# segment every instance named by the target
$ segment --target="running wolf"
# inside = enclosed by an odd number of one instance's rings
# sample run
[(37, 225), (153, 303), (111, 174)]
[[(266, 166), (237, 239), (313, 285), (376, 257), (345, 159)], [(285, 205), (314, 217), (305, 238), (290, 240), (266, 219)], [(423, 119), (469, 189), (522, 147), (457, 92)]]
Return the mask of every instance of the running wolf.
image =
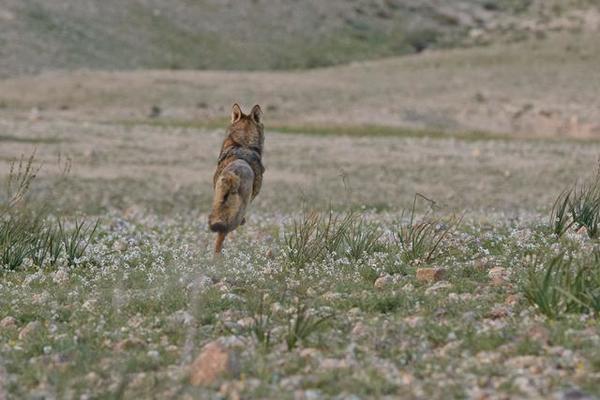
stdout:
[(264, 133), (262, 121), (262, 111), (259, 105), (255, 105), (247, 116), (243, 112), (237, 103), (233, 105), (231, 116), (231, 123), (227, 130), (227, 136), (222, 145), (213, 181), (214, 195), (211, 212), (208, 220), (211, 231), (216, 232), (215, 254), (221, 254), (224, 240), (227, 234), (245, 223), (245, 215), (248, 205), (258, 194), (261, 188), (264, 169), (262, 162), (262, 158), (264, 143)]

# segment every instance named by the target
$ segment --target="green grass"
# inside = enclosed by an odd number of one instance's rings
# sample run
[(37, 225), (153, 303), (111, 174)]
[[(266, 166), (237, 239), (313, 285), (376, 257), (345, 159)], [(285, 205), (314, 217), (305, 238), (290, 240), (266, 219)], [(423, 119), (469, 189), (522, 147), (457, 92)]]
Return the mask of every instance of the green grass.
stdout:
[[(382, 209), (372, 210), (351, 195), (354, 187), (378, 176), (380, 164), (373, 164), (363, 174), (351, 173), (346, 187), (331, 183), (345, 159), (336, 160), (334, 168), (303, 150), (286, 154), (281, 165), (289, 165), (297, 181), (289, 183), (273, 173), (269, 184), (278, 187), (277, 201), (289, 203), (286, 208), (277, 206), (267, 190), (257, 200), (246, 224), (227, 238), (223, 258), (212, 258), (213, 235), (206, 227), (206, 215), (196, 209), (210, 202), (210, 190), (184, 197), (172, 186), (156, 184), (150, 172), (146, 181), (86, 177), (85, 186), (75, 179), (59, 187), (62, 194), (76, 199), (83, 192), (105, 206), (82, 214), (73, 206), (65, 216), (60, 212), (62, 203), (49, 196), (50, 214), (6, 213), (0, 225), (0, 248), (8, 251), (11, 268), (1, 270), (0, 298), (4, 299), (1, 318), (14, 317), (0, 331), (0, 354), (3, 370), (10, 379), (4, 388), (10, 398), (24, 398), (34, 393), (51, 397), (129, 398), (226, 397), (225, 391), (238, 392), (241, 398), (293, 398), (294, 394), (328, 397), (353, 394), (360, 397), (463, 398), (481, 391), (504, 397), (549, 397), (572, 385), (593, 396), (600, 395), (596, 380), (599, 368), (598, 281), (598, 241), (561, 223), (562, 236), (550, 234), (546, 216), (552, 206), (552, 195), (533, 199), (546, 205), (540, 213), (532, 211), (533, 184), (524, 191), (521, 179), (507, 178), (500, 183), (520, 206), (512, 210), (465, 210), (463, 218), (455, 218), (454, 197), (436, 203), (385, 195)], [(225, 375), (210, 387), (193, 387), (188, 380), (189, 365), (206, 343), (218, 339), (239, 356), (242, 370), (238, 379)], [(33, 176), (38, 164), (24, 157), (14, 164), (11, 188), (2, 200), (8, 204), (35, 206), (28, 195), (59, 189)], [(376, 181), (383, 192), (387, 185), (406, 185), (411, 179), (401, 174), (408, 168), (419, 170), (416, 178), (442, 184), (441, 169), (464, 174), (464, 163), (431, 165), (429, 156), (423, 164), (402, 163), (401, 168)], [(339, 190), (349, 201), (332, 207), (311, 205), (312, 212), (300, 213), (308, 202), (296, 195), (298, 170), (318, 176), (317, 189), (329, 192)], [(416, 279), (417, 268), (438, 267), (448, 271), (443, 282), (421, 282)], [(196, 163), (199, 151), (183, 152), (197, 138), (190, 136), (172, 150), (193, 160), (194, 174), (209, 164)], [(156, 156), (155, 171), (164, 172), (170, 161), (160, 148), (160, 158), (141, 146), (142, 162)], [(127, 136), (127, 153), (154, 134), (177, 134), (143, 128), (143, 137)], [(504, 267), (507, 278), (498, 285), (490, 279), (489, 270)], [(425, 140), (424, 151), (437, 152), (447, 144)], [(31, 335), (19, 334), (30, 321), (40, 323)], [(120, 173), (136, 163), (125, 152), (126, 164), (116, 164)], [(319, 139), (313, 148), (320, 151), (330, 139)], [(27, 252), (30, 238), (41, 252)], [(287, 146), (296, 136), (276, 137)], [(14, 252), (3, 238), (26, 250)], [(149, 206), (163, 201), (181, 208)], [(522, 392), (521, 381), (530, 382), (530, 392)], [(462, 144), (457, 151), (469, 154), (471, 146)], [(374, 281), (383, 276), (386, 285), (374, 287)], [(410, 141), (397, 140), (389, 145), (410, 145)], [(554, 254), (569, 255), (556, 261)], [(131, 203), (142, 206), (129, 211)], [(83, 207), (83, 200), (70, 203)], [(468, 179), (482, 179), (474, 173)]]

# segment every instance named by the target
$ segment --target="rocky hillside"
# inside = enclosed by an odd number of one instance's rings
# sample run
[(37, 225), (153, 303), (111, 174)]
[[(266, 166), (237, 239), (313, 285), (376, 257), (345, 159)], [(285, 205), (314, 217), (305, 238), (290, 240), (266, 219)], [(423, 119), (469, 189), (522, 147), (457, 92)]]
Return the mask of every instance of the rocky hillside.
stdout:
[(238, 70), (308, 68), (417, 52), (432, 48), (477, 45), (497, 41), (512, 41), (558, 29), (585, 30), (598, 28), (598, 1), (593, 0), (425, 0), (417, 2), (410, 0), (257, 0), (250, 1), (216, 0), (0, 0), (0, 77), (34, 73), (46, 70), (91, 68), (96, 69), (215, 69)]

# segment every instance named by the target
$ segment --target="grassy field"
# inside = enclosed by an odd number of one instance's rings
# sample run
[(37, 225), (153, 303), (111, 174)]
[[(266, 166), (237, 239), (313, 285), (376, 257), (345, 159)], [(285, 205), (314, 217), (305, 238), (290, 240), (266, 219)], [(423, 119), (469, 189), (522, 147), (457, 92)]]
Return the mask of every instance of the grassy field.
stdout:
[[(600, 267), (600, 187), (597, 172), (600, 143), (597, 139), (596, 41), (586, 36), (559, 35), (549, 40), (445, 52), (301, 72), (61, 72), (0, 81), (0, 175), (6, 179), (0, 198), (0, 398), (112, 398), (349, 399), (378, 398), (567, 399), (600, 397)], [(231, 102), (261, 103), (265, 111), (266, 141), (264, 183), (243, 227), (227, 238), (223, 258), (214, 259), (207, 217), (212, 196), (212, 177)], [(194, 360), (216, 342), (228, 358), (228, 369), (209, 384), (196, 385)], [(503, 125), (504, 119), (516, 112), (528, 122)], [(576, 46), (577, 58), (564, 57), (567, 46)], [(557, 120), (544, 126), (535, 121), (554, 116)]]
[[(530, 273), (548, 266), (553, 256), (564, 252), (582, 264), (597, 250), (597, 241), (572, 231), (560, 238), (552, 234), (548, 220), (554, 199), (573, 179), (592, 176), (600, 146), (597, 142), (409, 137), (357, 137), (267, 132), (265, 187), (253, 206), (247, 225), (229, 238), (222, 261), (211, 258), (212, 236), (207, 230), (206, 217), (212, 190), (210, 182), (222, 130), (145, 125), (3, 120), (0, 156), (4, 172), (15, 155), (37, 149), (36, 162), (44, 164), (31, 186), (30, 204), (49, 204), (48, 221), (61, 214), (69, 231), (76, 220), (87, 221), (88, 232), (97, 217), (100, 225), (83, 255), (70, 262), (65, 253), (41, 268), (28, 256), (16, 270), (4, 272), (0, 291), (2, 299), (2, 390), (11, 397), (114, 398), (241, 396), (247, 398), (385, 397), (426, 398), (464, 397), (483, 398), (521, 397), (544, 398), (573, 387), (600, 396), (599, 326), (593, 314), (561, 312), (549, 319), (524, 295), (532, 283)], [(190, 385), (189, 365), (205, 343), (217, 339), (238, 354), (241, 372), (206, 388)], [(355, 218), (334, 252), (297, 241), (312, 219), (304, 212), (317, 211), (325, 219), (330, 207), (340, 219), (352, 212)], [(416, 192), (435, 200), (435, 205), (419, 197), (416, 220), (431, 218), (437, 225), (430, 235), (448, 229), (435, 251), (399, 240), (409, 225), (409, 213)], [(416, 279), (417, 268), (441, 268), (447, 273), (436, 283)], [(292, 346), (298, 312), (305, 313), (309, 322)], [(63, 175), (66, 154), (71, 158), (70, 173)], [(540, 258), (533, 266), (532, 254)]]
[[(534, 39), (515, 44), (496, 44), (485, 47), (428, 52), (418, 55), (305, 71), (253, 72), (202, 71), (80, 72), (53, 72), (36, 76), (0, 80), (0, 114), (9, 117), (91, 121), (127, 124), (147, 123), (196, 127), (223, 127), (233, 101), (256, 102), (262, 105), (272, 127), (299, 133), (308, 131), (342, 133), (349, 126), (349, 133), (372, 134), (374, 129), (364, 130), (365, 126), (389, 132), (392, 127), (399, 133), (407, 128), (437, 132), (482, 132), (522, 137), (562, 137), (595, 138), (600, 131), (598, 64), (600, 60), (600, 47), (596, 34), (556, 33), (541, 39)], [(158, 118), (148, 119), (154, 106), (158, 108)]]

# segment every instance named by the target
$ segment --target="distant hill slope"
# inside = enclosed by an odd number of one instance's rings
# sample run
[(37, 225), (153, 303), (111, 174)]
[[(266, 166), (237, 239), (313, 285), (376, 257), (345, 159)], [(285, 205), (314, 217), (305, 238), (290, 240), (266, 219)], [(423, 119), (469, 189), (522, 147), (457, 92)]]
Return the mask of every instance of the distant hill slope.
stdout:
[(215, 69), (238, 70), (307, 68), (416, 52), (432, 47), (448, 47), (518, 39), (531, 35), (540, 35), (550, 29), (586, 29), (598, 22), (582, 11), (598, 5), (596, 0), (326, 0), (86, 0), (0, 0), (0, 77), (34, 73), (45, 70), (90, 68), (97, 69)]

